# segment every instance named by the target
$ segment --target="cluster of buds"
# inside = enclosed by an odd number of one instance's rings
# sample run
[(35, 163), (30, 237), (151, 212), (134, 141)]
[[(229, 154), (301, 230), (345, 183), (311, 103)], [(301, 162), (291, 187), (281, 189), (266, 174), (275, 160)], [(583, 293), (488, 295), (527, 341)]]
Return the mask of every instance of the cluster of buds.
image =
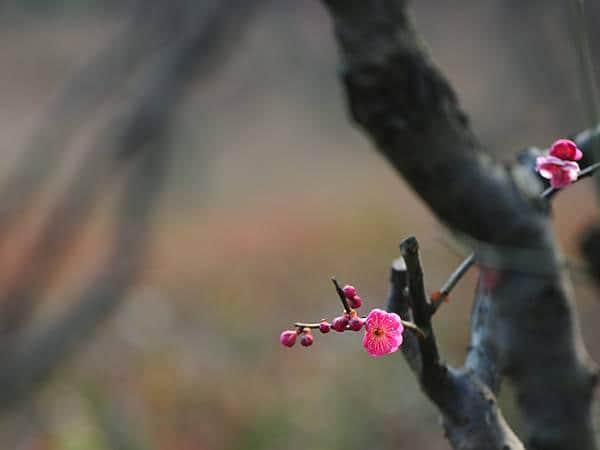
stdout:
[(345, 285), (342, 290), (347, 300), (350, 307), (354, 309), (359, 309), (362, 305), (362, 301), (361, 297), (357, 295), (356, 288), (351, 285)]
[(356, 310), (362, 306), (362, 299), (357, 294), (355, 286), (347, 285), (340, 289), (336, 280), (332, 279), (339, 297), (344, 307), (343, 314), (335, 318), (330, 322), (324, 319), (317, 323), (305, 323), (299, 322), (295, 323), (295, 329), (283, 331), (280, 336), (280, 342), (284, 347), (293, 347), (299, 335), (301, 345), (307, 347), (312, 345), (314, 340), (311, 329), (317, 329), (324, 334), (329, 333), (332, 329), (338, 332), (366, 330), (363, 339), (363, 346), (370, 355), (377, 356), (395, 352), (403, 342), (402, 334), (404, 330), (402, 321), (396, 313), (389, 313), (380, 309), (374, 309), (365, 317), (361, 317)]
[(565, 139), (560, 139), (553, 143), (547, 156), (539, 156), (536, 160), (536, 170), (542, 177), (550, 180), (551, 187), (556, 189), (565, 187), (577, 180), (580, 172), (580, 167), (576, 161), (580, 160), (583, 156), (582, 152), (573, 141)]
[[(362, 329), (366, 319), (359, 316), (356, 310), (362, 305), (362, 301), (361, 297), (357, 295), (356, 288), (350, 285), (345, 285), (341, 291), (344, 297), (343, 304), (348, 307), (343, 314), (335, 318), (330, 322), (323, 318), (318, 324), (296, 323), (296, 330), (286, 330), (281, 333), (280, 337), (280, 341), (283, 346), (290, 347), (294, 346), (298, 335), (300, 338), (300, 344), (306, 347), (312, 346), (314, 339), (310, 328), (315, 328), (324, 334), (329, 333), (332, 329), (338, 332), (343, 332), (347, 330), (358, 331)], [(337, 290), (339, 288), (336, 283)]]
[(345, 311), (342, 315), (337, 317), (332, 320), (330, 325), (326, 321), (322, 321), (320, 325), (320, 330), (323, 332), (329, 332), (328, 327), (338, 332), (343, 332), (347, 330), (360, 331), (364, 324), (365, 319), (360, 317), (356, 311), (362, 304), (362, 299), (357, 295), (355, 286), (346, 285), (342, 290), (344, 296), (350, 309), (349, 311)]
[(307, 327), (299, 327), (295, 330), (286, 330), (282, 332), (280, 336), (280, 340), (281, 344), (287, 347), (291, 347), (295, 344), (297, 336), (300, 335), (300, 344), (303, 346), (308, 347), (312, 345), (314, 341), (314, 337), (312, 335), (311, 329)]

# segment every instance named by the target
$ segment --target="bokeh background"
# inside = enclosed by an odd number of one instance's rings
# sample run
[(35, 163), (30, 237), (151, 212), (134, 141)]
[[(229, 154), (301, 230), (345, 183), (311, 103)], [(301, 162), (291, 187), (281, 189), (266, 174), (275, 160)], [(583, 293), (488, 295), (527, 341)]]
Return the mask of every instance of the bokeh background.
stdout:
[[(196, 73), (184, 82), (182, 101), (168, 110), (170, 129), (165, 146), (167, 177), (152, 216), (150, 239), (141, 270), (117, 309), (25, 400), (4, 409), (0, 426), (0, 449), (70, 450), (373, 449), (448, 449), (434, 408), (425, 398), (400, 356), (372, 359), (362, 350), (359, 334), (317, 336), (312, 348), (282, 349), (277, 336), (294, 321), (336, 316), (340, 308), (328, 276), (355, 284), (369, 308), (385, 304), (390, 266), (401, 239), (414, 234), (420, 240), (429, 290), (438, 288), (466, 253), (347, 118), (339, 74), (339, 61), (328, 15), (317, 0), (263, 1), (253, 12), (231, 10), (239, 22), (223, 46), (204, 63), (201, 51)], [(588, 127), (585, 100), (589, 92), (582, 83), (571, 30), (576, 26), (566, 1), (467, 0), (456, 2), (421, 1), (413, 3), (418, 26), (434, 57), (454, 85), (483, 144), (500, 159), (510, 163), (517, 151), (531, 145), (546, 147), (554, 140)], [(10, 178), (38, 128), (48, 120), (48, 104), (127, 27), (136, 26), (151, 39), (153, 28), (129, 20), (141, 7), (130, 2), (106, 1), (13, 0), (0, 3), (0, 176)], [(27, 330), (40, 330), (71, 307), (72, 293), (87, 280), (108, 250), (114, 218), (114, 187), (108, 184), (68, 243), (50, 252), (52, 274), (27, 322)], [(28, 249), (45, 214), (83, 154), (94, 150), (107, 118), (133, 100), (136, 84), (108, 100), (90, 123), (73, 123), (74, 135), (37, 202), (3, 240), (0, 271), (27, 277)], [(596, 215), (592, 184), (587, 180), (558, 195), (553, 206), (557, 232), (569, 262), (584, 334), (591, 354), (598, 362), (598, 291), (586, 275), (578, 253), (579, 236)], [(434, 320), (444, 358), (460, 365), (467, 345), (469, 308), (478, 271), (473, 269)], [(507, 417), (519, 427), (508, 384), (501, 398)], [(588, 1), (588, 26), (600, 21), (600, 7)], [(208, 2), (176, 1), (193, 11)], [(41, 168), (45, 171), (44, 141), (37, 143)], [(600, 61), (600, 45), (592, 47), (595, 62)], [(81, 93), (75, 89), (65, 98), (75, 98)], [(427, 148), (418, 149), (426, 160)]]

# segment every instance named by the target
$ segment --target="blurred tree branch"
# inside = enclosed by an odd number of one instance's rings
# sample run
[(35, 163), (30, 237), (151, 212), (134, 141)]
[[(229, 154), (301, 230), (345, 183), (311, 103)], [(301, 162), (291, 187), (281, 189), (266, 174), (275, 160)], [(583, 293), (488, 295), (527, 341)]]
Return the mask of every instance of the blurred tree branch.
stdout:
[[(503, 376), (509, 377), (515, 387), (518, 403), (524, 422), (526, 447), (533, 449), (596, 449), (591, 409), (598, 374), (584, 347), (568, 282), (563, 271), (547, 211), (533, 195), (537, 181), (532, 173), (517, 183), (509, 170), (494, 161), (479, 145), (450, 85), (429, 58), (418, 37), (405, 0), (322, 0), (331, 13), (343, 61), (343, 77), (352, 118), (368, 133), (378, 149), (403, 176), (437, 216), (453, 230), (487, 247), (479, 263), (497, 270), (497, 282), (492, 286), (480, 281), (473, 309), (470, 350), (463, 371), (449, 373), (458, 378), (451, 382), (441, 380), (433, 386), (421, 377), (422, 388), (442, 412), (451, 444), (458, 449), (494, 448), (499, 449), (523, 447), (503, 421), (493, 399)], [(515, 254), (535, 256), (523, 262), (526, 267), (545, 262), (534, 272), (513, 269), (510, 264)], [(420, 345), (418, 359), (411, 344), (409, 363), (424, 370), (428, 358)], [(470, 402), (470, 395), (476, 392), (491, 400), (492, 410), (483, 402)], [(425, 301), (419, 293), (411, 308), (416, 321), (419, 308)], [(465, 414), (459, 422), (454, 415), (458, 410)], [(411, 265), (407, 263), (409, 289), (411, 274)], [(461, 383), (462, 392), (457, 392), (456, 383)]]
[[(209, 76), (230, 52), (261, 3), (236, 0), (198, 2), (187, 0), (168, 1), (153, 0), (139, 3), (132, 12), (132, 20), (126, 29), (109, 47), (94, 58), (66, 86), (50, 107), (45, 120), (23, 153), (15, 171), (0, 191), (0, 238), (6, 239), (25, 211), (36, 206), (36, 198), (44, 183), (59, 165), (71, 139), (102, 105), (123, 90), (127, 82), (133, 78), (137, 93), (128, 104), (124, 113), (114, 118), (92, 148), (88, 149), (76, 173), (44, 221), (26, 261), (0, 297), (0, 353), (4, 368), (0, 373), (0, 408), (7, 408), (27, 395), (86, 340), (98, 325), (110, 315), (121, 301), (143, 264), (153, 209), (162, 184), (168, 160), (170, 119), (190, 85), (189, 81)], [(27, 326), (37, 303), (53, 273), (62, 248), (81, 231), (100, 192), (120, 177), (124, 179), (111, 252), (103, 267), (78, 295), (70, 309), (43, 330), (32, 333)]]

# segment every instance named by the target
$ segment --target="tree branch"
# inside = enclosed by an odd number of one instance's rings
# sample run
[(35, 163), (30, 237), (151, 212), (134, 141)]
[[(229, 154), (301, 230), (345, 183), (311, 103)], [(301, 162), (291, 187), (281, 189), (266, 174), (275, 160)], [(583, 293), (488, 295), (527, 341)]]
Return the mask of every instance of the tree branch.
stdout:
[[(403, 0), (323, 0), (333, 19), (343, 61), (343, 77), (352, 118), (370, 135), (379, 150), (402, 175), (437, 216), (455, 231), (485, 246), (480, 262), (499, 272), (494, 286), (481, 286), (473, 315), (473, 327), (483, 332), (474, 334), (465, 376), (473, 377), (490, 393), (498, 388), (500, 375), (508, 375), (514, 384), (525, 427), (527, 447), (533, 449), (596, 449), (591, 409), (596, 377), (583, 343), (567, 281), (561, 270), (560, 258), (547, 212), (523, 185), (538, 183), (533, 173), (517, 184), (510, 172), (481, 150), (449, 84), (431, 61), (419, 40)], [(535, 260), (514, 261), (514, 255), (535, 255)], [(537, 272), (535, 261), (544, 263), (544, 273)], [(438, 399), (440, 410), (445, 414), (444, 403)]]
[(430, 306), (424, 293), (423, 274), (418, 254), (418, 243), (412, 236), (401, 243), (403, 258), (395, 261), (391, 270), (391, 285), (388, 300), (388, 309), (408, 319), (411, 310), (414, 314), (416, 323), (422, 328), (429, 327), (429, 333), (425, 339), (419, 339), (411, 334), (406, 334), (402, 347), (403, 355), (417, 377), (424, 392), (438, 407), (442, 415), (442, 422), (449, 440), (454, 449), (469, 450), (481, 449), (516, 450), (525, 448), (507, 424), (498, 406), (493, 392), (470, 370), (450, 368), (440, 361), (431, 323), (431, 313)]
[[(27, 207), (47, 174), (29, 167), (40, 153), (50, 158), (52, 165), (36, 164), (48, 171), (58, 162), (68, 140), (88, 114), (97, 109), (110, 93), (118, 92), (127, 68), (144, 60), (146, 66), (139, 83), (140, 91), (125, 115), (113, 120), (95, 148), (88, 152), (77, 174), (48, 216), (31, 254), (32, 260), (4, 298), (4, 326), (0, 341), (0, 356), (4, 364), (0, 376), (0, 410), (20, 400), (67, 358), (120, 303), (139, 270), (144, 254), (151, 212), (161, 185), (167, 162), (170, 119), (190, 84), (189, 80), (209, 74), (229, 52), (234, 37), (239, 37), (260, 3), (240, 0), (214, 1), (198, 3), (180, 0), (168, 3), (151, 0), (156, 3), (152, 9), (144, 2), (145, 11), (155, 16), (147, 23), (143, 20), (129, 32), (135, 35), (134, 41), (112, 47), (79, 75), (51, 109), (50, 125), (58, 118), (64, 121), (54, 136), (51, 126), (43, 127), (23, 156), (19, 168), (23, 170), (9, 179), (8, 186), (19, 187), (20, 198), (13, 189), (0, 195), (0, 234), (6, 232), (20, 212)], [(32, 311), (34, 303), (53, 272), (52, 268), (62, 246), (80, 229), (81, 223), (88, 214), (101, 185), (119, 174), (124, 174), (126, 184), (119, 209), (119, 221), (112, 253), (99, 273), (80, 293), (70, 310), (46, 328), (32, 336), (24, 326)], [(149, 34), (152, 30), (165, 38), (157, 51)], [(122, 60), (133, 44), (136, 50), (131, 61)], [(94, 68), (100, 72), (102, 83), (94, 83), (95, 78)], [(80, 96), (78, 90), (82, 84), (91, 88)], [(51, 139), (52, 146), (41, 151), (44, 142)], [(144, 52), (150, 48), (153, 54), (150, 59)]]

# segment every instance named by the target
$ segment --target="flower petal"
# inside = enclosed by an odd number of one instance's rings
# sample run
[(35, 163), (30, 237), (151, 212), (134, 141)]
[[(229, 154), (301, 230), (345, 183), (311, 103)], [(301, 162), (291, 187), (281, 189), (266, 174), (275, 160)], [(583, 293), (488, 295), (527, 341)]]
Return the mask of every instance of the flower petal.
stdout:
[(401, 320), (399, 316), (395, 313), (388, 313), (384, 319), (383, 319), (382, 323), (387, 333), (387, 331), (398, 330), (403, 328)]
[(560, 139), (553, 143), (549, 152), (551, 156), (554, 156), (564, 160), (576, 161), (581, 159), (583, 155), (582, 152), (573, 141), (566, 139)]
[(566, 186), (577, 180), (580, 170), (578, 163), (560, 159), (554, 156), (541, 156), (536, 159), (536, 169), (540, 174), (543, 177), (550, 180), (550, 183), (553, 188), (561, 188)]

